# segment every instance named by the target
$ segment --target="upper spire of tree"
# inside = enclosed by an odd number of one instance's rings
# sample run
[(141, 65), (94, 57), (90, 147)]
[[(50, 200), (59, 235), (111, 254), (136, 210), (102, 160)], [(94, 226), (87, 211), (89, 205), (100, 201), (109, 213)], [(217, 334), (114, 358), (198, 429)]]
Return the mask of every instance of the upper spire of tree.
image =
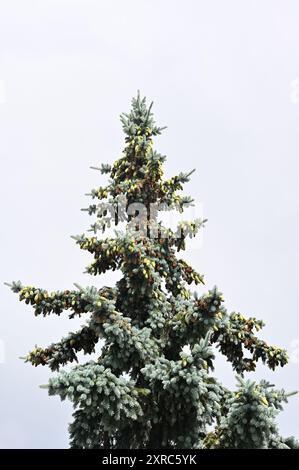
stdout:
[(146, 103), (146, 98), (141, 98), (138, 90), (137, 97), (132, 99), (132, 106), (129, 114), (123, 113), (121, 114), (120, 118), (123, 125), (123, 129), (128, 138), (142, 135), (147, 137), (150, 136), (154, 136), (160, 134), (162, 130), (167, 127), (157, 127), (153, 115), (152, 111), (153, 101), (148, 107)]

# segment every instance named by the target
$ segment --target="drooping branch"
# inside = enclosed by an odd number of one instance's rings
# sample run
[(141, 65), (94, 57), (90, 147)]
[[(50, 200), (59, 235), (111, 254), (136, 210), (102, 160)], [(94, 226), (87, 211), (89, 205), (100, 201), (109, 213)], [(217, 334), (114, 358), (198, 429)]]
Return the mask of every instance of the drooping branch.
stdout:
[(98, 335), (89, 327), (85, 326), (82, 329), (75, 333), (70, 333), (66, 338), (62, 338), (61, 341), (52, 344), (48, 347), (44, 349), (43, 348), (37, 347), (26, 356), (25, 361), (30, 363), (35, 366), (42, 365), (47, 365), (52, 371), (59, 370), (60, 366), (63, 366), (74, 361), (78, 362), (77, 352), (82, 351), (86, 354), (91, 354), (94, 350), (95, 346), (99, 339)]

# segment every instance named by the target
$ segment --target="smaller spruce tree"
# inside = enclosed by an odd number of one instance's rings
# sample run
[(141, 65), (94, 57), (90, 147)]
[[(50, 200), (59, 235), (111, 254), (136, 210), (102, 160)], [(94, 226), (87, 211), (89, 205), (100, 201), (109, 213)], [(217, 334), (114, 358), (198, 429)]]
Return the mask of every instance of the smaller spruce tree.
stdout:
[[(183, 211), (193, 200), (179, 194), (192, 173), (182, 173), (167, 180), (163, 179), (163, 165), (165, 157), (154, 151), (152, 139), (163, 130), (154, 123), (151, 107), (139, 95), (133, 100), (131, 112), (121, 116), (125, 139), (123, 155), (112, 165), (102, 165), (99, 170), (110, 177), (108, 184), (90, 191), (93, 202), (87, 209), (89, 215), (96, 215), (92, 236), (76, 236), (75, 240), (81, 249), (89, 251), (95, 259), (87, 269), (88, 274), (98, 275), (110, 270), (121, 270), (122, 276), (115, 287), (80, 287), (50, 293), (43, 289), (14, 282), (10, 285), (21, 301), (32, 306), (36, 316), (59, 315), (69, 310), (69, 318), (84, 317), (85, 323), (80, 330), (45, 348), (37, 347), (27, 355), (26, 360), (35, 366), (46, 365), (59, 373), (49, 380), (48, 393), (72, 400), (75, 410), (70, 428), (71, 447), (78, 448), (289, 448), (299, 445), (293, 438), (282, 439), (275, 423), (276, 416), (289, 396), (282, 390), (278, 391), (265, 381), (258, 383), (242, 380), (244, 372), (254, 371), (259, 359), (271, 369), (287, 364), (287, 354), (283, 349), (268, 345), (255, 334), (263, 325), (262, 321), (234, 312), (229, 314), (223, 304), (223, 297), (216, 287), (201, 296), (188, 290), (188, 284), (204, 284), (203, 276), (197, 272), (185, 261), (177, 257), (177, 252), (184, 250), (187, 237), (194, 237), (206, 221), (199, 219), (180, 223), (177, 232), (165, 227), (157, 218), (160, 209)], [(238, 389), (232, 392), (222, 386), (212, 373), (215, 347), (227, 358), (238, 375)], [(60, 370), (62, 366), (78, 360), (77, 355), (80, 351), (87, 355), (98, 352), (96, 359), (76, 366), (66, 371)], [(115, 231), (115, 237), (100, 238), (96, 234), (122, 222), (127, 224), (125, 231)], [(142, 204), (146, 211), (136, 222), (134, 216), (134, 204)], [(125, 199), (125, 207), (121, 210), (120, 198)], [(151, 214), (152, 204), (158, 206), (158, 210)], [(98, 346), (100, 338), (105, 342), (103, 347)]]

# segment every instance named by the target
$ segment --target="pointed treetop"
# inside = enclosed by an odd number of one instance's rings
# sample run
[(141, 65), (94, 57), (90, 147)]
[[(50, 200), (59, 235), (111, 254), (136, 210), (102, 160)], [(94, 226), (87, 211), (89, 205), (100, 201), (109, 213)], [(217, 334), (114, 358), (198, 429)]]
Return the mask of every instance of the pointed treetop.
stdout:
[(141, 98), (139, 90), (138, 89), (137, 96), (132, 99), (131, 109), (129, 114), (123, 112), (120, 116), (121, 121), (123, 125), (123, 129), (126, 135), (130, 137), (133, 137), (137, 135), (156, 135), (160, 134), (162, 130), (167, 127), (160, 127), (156, 126), (153, 116), (152, 110), (153, 102), (151, 102), (149, 106), (147, 106), (146, 97)]

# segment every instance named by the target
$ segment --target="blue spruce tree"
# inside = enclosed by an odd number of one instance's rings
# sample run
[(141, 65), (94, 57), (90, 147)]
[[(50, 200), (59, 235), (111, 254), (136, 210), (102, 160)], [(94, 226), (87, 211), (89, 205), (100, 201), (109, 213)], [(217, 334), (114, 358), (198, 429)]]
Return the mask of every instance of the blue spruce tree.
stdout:
[[(272, 369), (287, 364), (287, 353), (282, 349), (271, 346), (256, 336), (256, 332), (263, 326), (263, 322), (254, 318), (247, 318), (239, 313), (228, 313), (224, 307), (222, 294), (215, 287), (200, 297), (188, 289), (189, 284), (204, 284), (203, 276), (195, 271), (187, 262), (177, 257), (177, 253), (185, 249), (186, 237), (195, 237), (205, 221), (200, 219), (180, 223), (177, 230), (171, 230), (158, 221), (159, 210), (177, 210), (181, 212), (193, 201), (180, 193), (191, 174), (182, 173), (167, 180), (163, 179), (163, 164), (166, 158), (153, 150), (153, 138), (163, 130), (154, 123), (151, 107), (138, 95), (132, 102), (131, 112), (120, 116), (126, 140), (122, 157), (111, 166), (103, 165), (98, 169), (109, 176), (108, 184), (91, 191), (92, 204), (86, 210), (96, 218), (91, 228), (93, 234), (74, 237), (80, 248), (89, 251), (94, 259), (87, 272), (95, 276), (110, 270), (121, 270), (122, 276), (114, 287), (81, 287), (49, 293), (44, 289), (13, 282), (10, 286), (20, 299), (33, 307), (35, 315), (59, 315), (68, 310), (70, 319), (80, 315), (87, 320), (82, 328), (46, 348), (37, 347), (27, 355), (26, 360), (35, 366), (46, 365), (53, 371), (58, 371), (47, 385), (49, 395), (57, 395), (72, 402), (74, 407), (73, 421), (69, 427), (71, 448), (289, 448), (298, 446), (293, 438), (284, 439), (280, 436), (274, 420), (288, 396), (284, 391), (277, 391), (264, 381), (258, 384), (241, 379), (245, 372), (254, 371), (259, 360)], [(212, 375), (215, 347), (225, 356), (238, 375), (238, 390), (229, 391)], [(67, 363), (77, 362), (78, 351), (88, 355), (97, 353), (96, 358), (65, 371), (60, 369)], [(115, 230), (115, 237), (96, 236), (111, 226), (126, 224), (125, 231)], [(145, 209), (136, 219), (132, 210), (137, 204)], [(151, 207), (159, 207), (153, 214)]]

